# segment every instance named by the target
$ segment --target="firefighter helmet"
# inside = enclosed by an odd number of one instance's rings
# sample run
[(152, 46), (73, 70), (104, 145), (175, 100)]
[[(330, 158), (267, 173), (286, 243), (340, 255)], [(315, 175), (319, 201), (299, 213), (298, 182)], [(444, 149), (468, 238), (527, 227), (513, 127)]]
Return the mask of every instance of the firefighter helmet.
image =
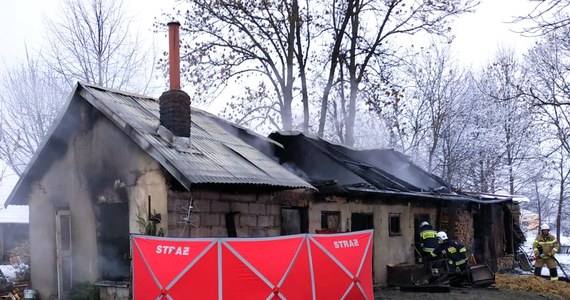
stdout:
[(422, 221), (424, 222), (421, 222), (420, 227), (421, 227), (429, 225), (430, 224), (426, 221)]
[(441, 231), (439, 232), (438, 232), (436, 236), (442, 240), (447, 240), (448, 238), (447, 234), (445, 232)]
[(542, 224), (541, 226), (541, 230), (550, 230), (550, 228), (548, 224)]

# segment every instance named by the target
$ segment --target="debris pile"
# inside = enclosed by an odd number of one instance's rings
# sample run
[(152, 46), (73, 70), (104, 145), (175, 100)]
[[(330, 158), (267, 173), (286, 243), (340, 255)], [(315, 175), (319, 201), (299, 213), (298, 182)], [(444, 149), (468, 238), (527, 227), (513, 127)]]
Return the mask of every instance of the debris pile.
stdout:
[(525, 276), (520, 276), (505, 274), (496, 274), (495, 279), (495, 287), (500, 289), (519, 290), (549, 295), (560, 296), (566, 299), (570, 299), (570, 283), (562, 281), (551, 281), (541, 277), (529, 275)]

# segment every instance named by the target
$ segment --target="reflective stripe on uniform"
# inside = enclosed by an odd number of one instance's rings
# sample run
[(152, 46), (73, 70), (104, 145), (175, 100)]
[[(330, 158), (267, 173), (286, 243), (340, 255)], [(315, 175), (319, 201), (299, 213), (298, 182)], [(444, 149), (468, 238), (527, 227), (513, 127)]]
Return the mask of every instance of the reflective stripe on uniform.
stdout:
[[(456, 265), (458, 266), (463, 264), (467, 262), (467, 259), (464, 259), (460, 260), (456, 262), (455, 261), (455, 266)], [(454, 262), (452, 260), (448, 260), (448, 262), (450, 265), (454, 264)]]
[(551, 241), (540, 241), (537, 243), (541, 245), (546, 244), (552, 244), (557, 243), (557, 240), (555, 239)]
[(428, 238), (436, 238), (437, 236), (437, 232), (435, 231), (429, 230), (420, 233), (421, 238), (425, 239)]

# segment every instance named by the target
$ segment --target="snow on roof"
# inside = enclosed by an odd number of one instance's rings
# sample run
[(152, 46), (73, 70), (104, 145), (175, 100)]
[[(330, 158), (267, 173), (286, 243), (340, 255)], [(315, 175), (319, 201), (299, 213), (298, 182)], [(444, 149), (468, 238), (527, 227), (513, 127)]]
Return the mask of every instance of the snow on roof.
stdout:
[(538, 215), (538, 214), (527, 209), (522, 209), (520, 210), (521, 214), (522, 215)]
[(0, 161), (0, 224), (5, 223), (21, 223), (25, 224), (29, 223), (29, 207), (26, 205), (11, 205), (4, 209), (4, 203), (10, 194), (13, 188), (16, 184), (18, 180), (18, 177), (14, 171), (4, 163), (5, 162)]
[(18, 223), (25, 224), (29, 223), (29, 207), (26, 205), (10, 205), (6, 208), (0, 208), (0, 224), (7, 223)]
[(523, 195), (512, 195), (513, 201), (517, 203), (526, 202), (530, 202), (530, 199), (527, 197)]

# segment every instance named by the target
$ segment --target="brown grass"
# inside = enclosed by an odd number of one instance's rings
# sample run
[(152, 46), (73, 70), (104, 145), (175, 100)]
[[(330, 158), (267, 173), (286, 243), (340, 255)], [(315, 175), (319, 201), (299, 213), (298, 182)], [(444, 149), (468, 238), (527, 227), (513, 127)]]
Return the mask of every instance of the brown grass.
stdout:
[(526, 291), (562, 297), (566, 299), (570, 299), (570, 283), (561, 281), (551, 281), (541, 277), (529, 275), (496, 274), (495, 283), (496, 288), (502, 289)]

